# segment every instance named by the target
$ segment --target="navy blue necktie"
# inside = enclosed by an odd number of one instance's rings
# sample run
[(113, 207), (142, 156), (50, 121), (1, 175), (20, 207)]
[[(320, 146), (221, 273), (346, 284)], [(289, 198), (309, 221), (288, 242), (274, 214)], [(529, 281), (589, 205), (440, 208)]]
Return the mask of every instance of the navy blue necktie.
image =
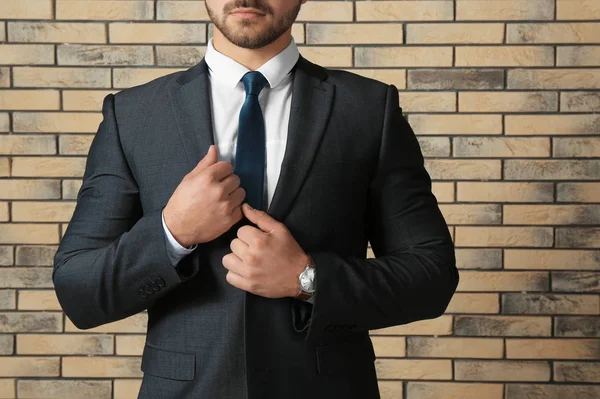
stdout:
[(260, 92), (268, 82), (260, 72), (254, 71), (245, 74), (242, 78), (246, 93), (246, 98), (239, 115), (239, 125), (235, 158), (234, 173), (240, 177), (240, 185), (246, 192), (246, 200), (254, 209), (262, 209), (264, 186), (265, 154), (265, 148), (266, 144), (264, 119), (258, 98)]

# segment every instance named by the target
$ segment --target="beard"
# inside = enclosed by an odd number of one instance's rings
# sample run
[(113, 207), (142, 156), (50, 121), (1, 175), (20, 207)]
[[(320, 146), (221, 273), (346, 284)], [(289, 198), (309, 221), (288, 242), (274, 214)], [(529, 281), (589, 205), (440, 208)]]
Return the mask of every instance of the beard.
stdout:
[(301, 7), (301, 2), (283, 15), (269, 24), (261, 23), (257, 22), (252, 19), (241, 19), (238, 27), (236, 22), (231, 20), (227, 20), (229, 13), (235, 9), (240, 8), (253, 8), (260, 11), (266, 15), (274, 15), (270, 5), (261, 3), (260, 0), (234, 0), (225, 5), (222, 14), (217, 14), (208, 6), (208, 2), (204, 2), (209, 16), (215, 27), (233, 44), (239, 47), (247, 49), (258, 49), (266, 46), (272, 43), (276, 40), (291, 27), (296, 19)]

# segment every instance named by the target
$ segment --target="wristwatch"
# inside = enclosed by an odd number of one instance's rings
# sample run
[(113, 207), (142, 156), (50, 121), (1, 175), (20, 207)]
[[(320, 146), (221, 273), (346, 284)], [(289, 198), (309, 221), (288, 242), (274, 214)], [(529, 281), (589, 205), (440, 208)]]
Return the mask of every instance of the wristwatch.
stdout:
[(299, 274), (298, 278), (300, 286), (300, 292), (296, 296), (296, 298), (310, 303), (314, 303), (314, 294), (316, 286), (316, 267), (312, 264), (308, 263), (303, 271)]

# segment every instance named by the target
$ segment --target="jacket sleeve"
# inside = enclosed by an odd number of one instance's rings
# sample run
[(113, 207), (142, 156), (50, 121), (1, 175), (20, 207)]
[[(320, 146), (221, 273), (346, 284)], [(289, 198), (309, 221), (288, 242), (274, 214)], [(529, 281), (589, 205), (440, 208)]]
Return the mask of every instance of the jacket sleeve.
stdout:
[(55, 255), (52, 279), (59, 302), (65, 313), (78, 328), (87, 329), (125, 318), (151, 307), (157, 300), (197, 273), (199, 266), (197, 256), (187, 256), (175, 268), (168, 255), (167, 240), (162, 224), (162, 208), (142, 213), (139, 189), (133, 177), (121, 146), (115, 111), (115, 97), (111, 93), (105, 97), (102, 110), (103, 119), (89, 149), (82, 185), (77, 196), (77, 204), (67, 229)]
[(396, 87), (392, 85), (388, 87), (377, 169), (370, 184), (367, 209), (367, 235), (375, 255), (374, 259), (341, 256), (331, 251), (308, 251), (316, 266), (315, 304), (295, 303), (302, 308), (293, 315), (296, 331), (308, 329), (306, 340), (318, 340), (322, 335), (335, 330), (364, 331), (409, 323), (418, 320), (436, 318), (443, 314), (458, 285), (459, 277), (455, 262), (454, 246), (446, 223), (431, 190), (431, 179), (424, 166), (424, 160), (414, 132), (402, 114)]

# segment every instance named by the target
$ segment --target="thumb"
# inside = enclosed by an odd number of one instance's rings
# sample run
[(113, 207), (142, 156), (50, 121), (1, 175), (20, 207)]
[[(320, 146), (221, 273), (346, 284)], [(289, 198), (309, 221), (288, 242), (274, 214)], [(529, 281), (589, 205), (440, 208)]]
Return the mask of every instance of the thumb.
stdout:
[(201, 171), (205, 169), (211, 165), (216, 163), (218, 158), (217, 153), (216, 147), (215, 145), (211, 145), (208, 150), (204, 157), (201, 160), (196, 166), (193, 171)]
[(279, 222), (267, 213), (261, 210), (256, 209), (252, 207), (246, 202), (242, 204), (242, 209), (245, 217), (253, 223), (257, 225), (261, 230), (267, 233), (279, 229), (281, 223)]

